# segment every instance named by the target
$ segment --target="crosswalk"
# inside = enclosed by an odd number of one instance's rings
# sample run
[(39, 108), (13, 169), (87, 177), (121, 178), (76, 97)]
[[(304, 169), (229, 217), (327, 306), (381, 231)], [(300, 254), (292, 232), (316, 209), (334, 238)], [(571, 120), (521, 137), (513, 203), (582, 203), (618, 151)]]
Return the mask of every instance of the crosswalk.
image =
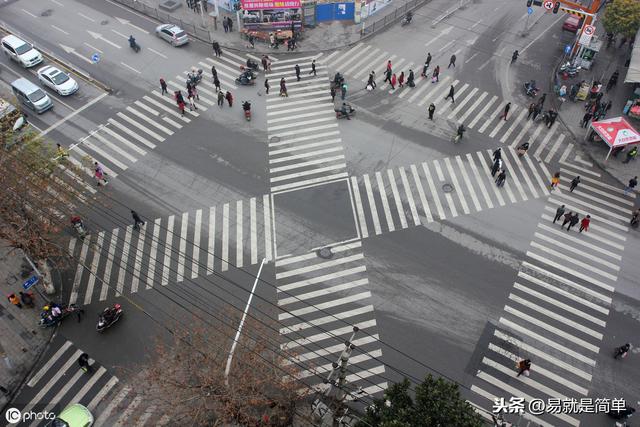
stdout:
[(273, 252), (271, 199), (267, 194), (260, 198), (252, 198), (235, 202), (147, 221), (138, 232), (131, 225), (89, 235), (83, 240), (70, 239), (68, 254), (78, 262), (76, 269), (69, 302), (73, 303), (88, 304), (95, 300), (104, 301), (108, 296), (137, 292), (197, 278), (202, 275), (209, 275), (216, 271), (228, 271), (230, 264), (239, 268), (258, 263), (263, 257), (271, 261)]
[(328, 386), (322, 382), (332, 370), (332, 363), (336, 362), (345, 348), (345, 341), (350, 339), (355, 327), (359, 328), (351, 343), (356, 346), (349, 358), (347, 369), (348, 398), (354, 399), (381, 393), (388, 385), (382, 377), (386, 369), (380, 360), (382, 355), (362, 247), (359, 240), (331, 246), (331, 255), (322, 256), (319, 252), (314, 251), (301, 255), (276, 259), (277, 303), (282, 310), (278, 318), (281, 325), (280, 333), (285, 341), (281, 348), (294, 355), (287, 362), (304, 368), (299, 374), (299, 379), (320, 392)]
[[(431, 102), (436, 106), (435, 121), (444, 119), (464, 124), (467, 128), (496, 139), (512, 147), (528, 142), (535, 157), (550, 163), (569, 143), (557, 123), (548, 128), (544, 124), (528, 120), (527, 106), (520, 106), (512, 102), (507, 122), (501, 119), (506, 103), (511, 102), (457, 79), (442, 66), (438, 83), (432, 83), (430, 75), (426, 77), (421, 77), (422, 63), (415, 63), (365, 43), (359, 43), (346, 50), (334, 52), (320, 59), (328, 69), (338, 71), (347, 76), (361, 82), (364, 88), (370, 72), (375, 70), (378, 87), (373, 91), (392, 94), (400, 100), (423, 107), (425, 116), (427, 107)], [(392, 61), (392, 69), (398, 76), (402, 70), (408, 75), (410, 68), (414, 70), (416, 86), (392, 89), (388, 83), (382, 83), (388, 60)], [(452, 85), (454, 89), (455, 104), (445, 99)], [(428, 71), (432, 72), (435, 62)]]
[(519, 157), (513, 149), (505, 148), (502, 152), (503, 166), (507, 172), (507, 180), (503, 188), (497, 187), (490, 172), (493, 163), (492, 150), (482, 151), (401, 167), (350, 178), (350, 187), (361, 237), (366, 238), (370, 235), (376, 235), (439, 220), (465, 215), (496, 207), (546, 196), (549, 192), (548, 182), (550, 175), (545, 164), (526, 155)]
[[(320, 55), (301, 58), (282, 60), (272, 67), (268, 77), (273, 87), (267, 98), (267, 129), (269, 144), (269, 164), (271, 192), (275, 193), (317, 185), (347, 177), (346, 162), (334, 110), (334, 105), (331, 99), (326, 67), (318, 64), (316, 68), (317, 76), (311, 74), (311, 62)], [(280, 97), (279, 80), (285, 77), (288, 97)], [(294, 68), (297, 63), (301, 68), (301, 80), (297, 81)]]
[[(628, 219), (634, 206), (634, 195), (625, 196), (622, 189), (603, 183), (597, 172), (587, 167), (571, 165), (566, 162), (561, 165), (561, 184), (550, 195), (510, 294), (496, 325), (488, 347), (479, 363), (469, 399), (473, 405), (490, 411), (495, 398), (517, 396), (529, 401), (535, 398), (582, 398), (588, 396), (590, 384), (596, 372), (597, 359), (601, 350), (608, 352), (613, 350), (601, 347), (626, 240)], [(553, 224), (556, 208), (564, 204), (567, 211), (577, 212), (581, 219), (590, 214), (591, 223), (587, 231), (579, 233), (577, 227), (569, 231), (561, 227), (564, 218)], [(556, 413), (537, 416), (525, 413), (524, 417), (540, 426), (580, 425), (575, 414)], [(525, 358), (532, 359), (531, 377), (516, 377), (515, 363)], [(575, 175), (581, 175), (582, 183), (572, 192), (568, 191), (571, 180)], [(587, 170), (593, 175), (584, 175)]]
[[(181, 90), (186, 101), (185, 83), (190, 69), (186, 70), (172, 78), (165, 77), (169, 93), (163, 95), (160, 90), (151, 90), (141, 98), (131, 103), (91, 131), (76, 144), (70, 147), (68, 160), (80, 170), (84, 170), (89, 177), (93, 177), (92, 161), (98, 161), (103, 167), (108, 176), (114, 178), (128, 169), (149, 152), (198, 118), (212, 106), (217, 105), (217, 91), (210, 73), (211, 67), (215, 65), (222, 90), (236, 90), (235, 81), (250, 55), (241, 56), (228, 51), (221, 58), (206, 58), (194, 65), (194, 68), (202, 68), (205, 75), (197, 87), (199, 98), (196, 103), (198, 109), (191, 111), (187, 107), (185, 117), (180, 114), (173, 97), (174, 91)], [(93, 185), (86, 184), (90, 189)]]

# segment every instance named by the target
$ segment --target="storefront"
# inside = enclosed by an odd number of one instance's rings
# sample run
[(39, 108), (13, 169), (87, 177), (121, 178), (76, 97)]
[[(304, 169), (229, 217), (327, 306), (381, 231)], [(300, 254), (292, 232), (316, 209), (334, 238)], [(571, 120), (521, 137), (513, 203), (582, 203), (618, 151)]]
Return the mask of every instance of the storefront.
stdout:
[(247, 34), (251, 34), (259, 39), (263, 39), (271, 33), (277, 34), (277, 38), (281, 39), (285, 39), (293, 36), (294, 32), (299, 32), (302, 28), (302, 21), (301, 4), (300, 0), (241, 0), (241, 9), (242, 31)]
[(640, 143), (640, 134), (622, 117), (618, 117), (600, 121), (592, 122), (587, 131), (587, 137), (593, 140), (602, 140), (610, 148), (605, 159), (606, 161), (614, 150), (621, 150), (626, 146)]

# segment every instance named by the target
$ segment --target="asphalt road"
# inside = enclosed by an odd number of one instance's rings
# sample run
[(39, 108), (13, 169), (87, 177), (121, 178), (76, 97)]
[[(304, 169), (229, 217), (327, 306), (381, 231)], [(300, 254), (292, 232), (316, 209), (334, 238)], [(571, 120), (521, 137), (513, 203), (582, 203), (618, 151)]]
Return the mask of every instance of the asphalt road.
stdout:
[[(624, 362), (612, 360), (612, 348), (637, 336), (638, 307), (637, 266), (632, 255), (640, 246), (636, 230), (626, 228), (625, 219), (634, 203), (606, 173), (595, 168), (561, 123), (549, 129), (527, 122), (522, 82), (535, 78), (551, 98), (550, 73), (568, 40), (561, 30), (562, 15), (535, 13), (527, 20), (525, 6), (511, 2), (473, 3), (432, 28), (431, 21), (449, 7), (446, 1), (432, 1), (417, 12), (410, 26), (397, 26), (358, 45), (318, 55), (318, 77), (308, 75), (311, 57), (275, 53), (269, 97), (264, 93), (262, 71), (256, 86), (233, 88), (235, 71), (247, 56), (239, 52), (214, 59), (209, 46), (197, 42), (175, 49), (152, 35), (156, 23), (109, 2), (56, 1), (45, 7), (12, 3), (3, 7), (3, 21), (44, 49), (77, 66), (113, 89), (109, 94), (81, 79), (81, 91), (30, 121), (69, 148), (80, 165), (84, 152), (113, 172), (109, 185), (96, 189), (90, 170), (81, 177), (94, 202), (78, 208), (86, 218), (91, 234), (84, 242), (71, 238), (70, 250), (84, 268), (68, 270), (60, 299), (85, 305), (84, 321), (66, 320), (50, 350), (51, 357), (70, 340), (54, 366), (58, 368), (79, 348), (87, 352), (119, 382), (106, 390), (112, 401), (126, 398), (127, 368), (143, 363), (153, 344), (177, 318), (183, 321), (193, 312), (215, 324), (217, 313), (228, 305), (243, 311), (261, 259), (268, 260), (249, 313), (270, 318), (280, 326), (280, 339), (306, 362), (305, 381), (317, 386), (341, 351), (353, 325), (359, 325), (349, 369), (349, 386), (365, 405), (390, 382), (405, 376), (417, 381), (430, 371), (460, 382), (463, 396), (488, 412), (492, 397), (622, 397), (635, 406), (640, 375), (635, 352)], [(173, 101), (159, 94), (160, 76), (184, 90), (181, 79), (192, 66), (205, 68), (198, 113), (180, 117)], [(391, 57), (395, 72), (420, 71), (428, 51), (442, 70), (438, 84), (418, 78), (416, 88), (391, 91), (382, 83), (386, 60)], [(358, 111), (351, 121), (334, 119), (327, 81), (338, 70), (348, 82), (347, 99)], [(549, 219), (560, 203), (593, 216), (591, 229), (583, 234), (561, 232)], [(606, 425), (604, 414), (530, 415), (528, 420), (546, 425)], [(115, 301), (124, 304), (125, 317), (106, 334), (93, 333), (93, 323), (102, 309)], [(86, 396), (76, 399), (88, 405), (111, 381), (105, 376), (95, 380), (76, 378), (62, 401), (66, 402), (86, 384)], [(506, 187), (497, 191), (486, 171), (496, 148), (501, 146), (508, 175)], [(49, 399), (74, 373), (69, 367), (46, 387), (46, 395), (26, 387), (17, 403)], [(148, 410), (143, 402), (119, 412), (106, 400), (92, 408), (113, 422)], [(210, 66), (218, 68), (223, 86), (235, 94), (234, 108), (216, 106)], [(5, 85), (18, 75), (35, 76), (3, 59), (0, 77)], [(530, 356), (534, 365), (530, 378), (515, 378), (514, 360)], [(142, 231), (132, 230), (129, 209), (135, 209), (147, 221)], [(548, 191), (549, 174), (559, 170), (563, 177), (559, 193)], [(253, 120), (246, 123), (238, 103), (246, 98), (252, 101)], [(508, 146), (531, 140), (530, 152), (521, 159)], [(372, 93), (364, 89), (369, 69), (376, 70), (378, 87)], [(133, 54), (122, 35), (134, 33), (143, 50)], [(286, 77), (290, 97), (277, 97), (279, 77)], [(567, 183), (577, 173), (583, 177), (583, 185), (569, 194)], [(450, 141), (461, 121), (468, 129), (460, 143)], [(506, 123), (497, 118), (507, 102), (514, 104)], [(298, 62), (304, 70), (301, 82), (296, 82), (292, 67)], [(456, 88), (456, 104), (444, 99), (451, 84)], [(428, 120), (426, 110), (430, 102), (436, 103), (435, 121)], [(102, 57), (96, 65), (85, 61), (98, 48)], [(514, 65), (509, 62), (515, 48), (522, 54)], [(456, 54), (456, 67), (447, 68), (451, 54)], [(331, 255), (316, 251), (331, 246)], [(525, 36), (521, 30), (536, 22)], [(76, 14), (71, 25), (67, 10)]]

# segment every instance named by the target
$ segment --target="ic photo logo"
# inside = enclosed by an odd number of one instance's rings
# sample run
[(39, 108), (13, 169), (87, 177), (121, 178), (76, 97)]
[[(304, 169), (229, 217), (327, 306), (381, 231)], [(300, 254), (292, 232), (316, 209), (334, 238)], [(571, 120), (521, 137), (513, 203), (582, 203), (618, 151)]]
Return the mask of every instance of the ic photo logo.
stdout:
[(21, 419), (21, 411), (16, 408), (8, 408), (5, 414), (5, 417), (8, 423), (11, 424), (17, 424)]
[(9, 408), (5, 413), (5, 418), (9, 424), (17, 424), (21, 422), (26, 422), (44, 420), (53, 420), (55, 417), (55, 413), (47, 411), (40, 412), (32, 411), (28, 411), (23, 413), (16, 408)]

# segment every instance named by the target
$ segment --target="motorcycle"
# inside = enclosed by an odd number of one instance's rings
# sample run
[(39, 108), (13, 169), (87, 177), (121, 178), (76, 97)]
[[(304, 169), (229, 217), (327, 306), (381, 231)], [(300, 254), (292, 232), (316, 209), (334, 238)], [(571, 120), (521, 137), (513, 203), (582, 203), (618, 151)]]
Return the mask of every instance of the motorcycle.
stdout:
[(120, 304), (115, 303), (112, 307), (108, 307), (104, 309), (102, 313), (99, 315), (98, 320), (96, 327), (97, 332), (102, 332), (117, 322), (123, 314), (123, 310)]
[(566, 62), (560, 67), (559, 72), (569, 77), (575, 77), (580, 69), (580, 67), (577, 67), (569, 62)]
[(247, 71), (243, 73), (235, 80), (236, 84), (243, 85), (255, 85), (256, 81), (256, 75), (249, 70), (247, 70)]
[(536, 97), (540, 89), (536, 87), (536, 83), (534, 79), (530, 81), (526, 82), (523, 84), (525, 91), (526, 95), (532, 97)]
[(244, 113), (245, 118), (247, 121), (251, 121), (251, 103), (248, 101), (244, 101), (242, 105)]
[(129, 44), (131, 49), (134, 50), (135, 54), (139, 52), (141, 48), (137, 43), (133, 37), (130, 37), (129, 40)]
[(198, 68), (197, 72), (194, 68), (187, 76), (189, 82), (194, 86), (196, 86), (202, 80), (203, 76), (203, 70)]
[(618, 347), (615, 348), (614, 357), (616, 359), (621, 358), (625, 358), (627, 355), (630, 349), (630, 344), (625, 344), (625, 345)]
[(44, 310), (40, 313), (41, 318), (39, 322), (39, 326), (43, 328), (51, 327), (55, 326), (61, 322), (65, 318), (79, 310), (78, 306), (74, 304), (67, 305), (62, 305), (59, 307), (61, 311), (58, 315), (54, 316), (52, 312), (53, 309)]
[(87, 232), (80, 217), (78, 216), (72, 216), (71, 219), (71, 223), (78, 235), (81, 239), (84, 239), (87, 234)]
[(410, 12), (408, 12), (403, 19), (401, 23), (401, 26), (409, 25), (412, 19), (412, 13)]
[[(341, 109), (334, 109), (334, 110), (336, 114), (336, 118), (339, 119), (347, 118), (347, 114), (344, 114)], [(351, 105), (347, 104), (347, 112), (349, 117), (351, 117), (355, 116), (356, 112), (356, 111)]]

